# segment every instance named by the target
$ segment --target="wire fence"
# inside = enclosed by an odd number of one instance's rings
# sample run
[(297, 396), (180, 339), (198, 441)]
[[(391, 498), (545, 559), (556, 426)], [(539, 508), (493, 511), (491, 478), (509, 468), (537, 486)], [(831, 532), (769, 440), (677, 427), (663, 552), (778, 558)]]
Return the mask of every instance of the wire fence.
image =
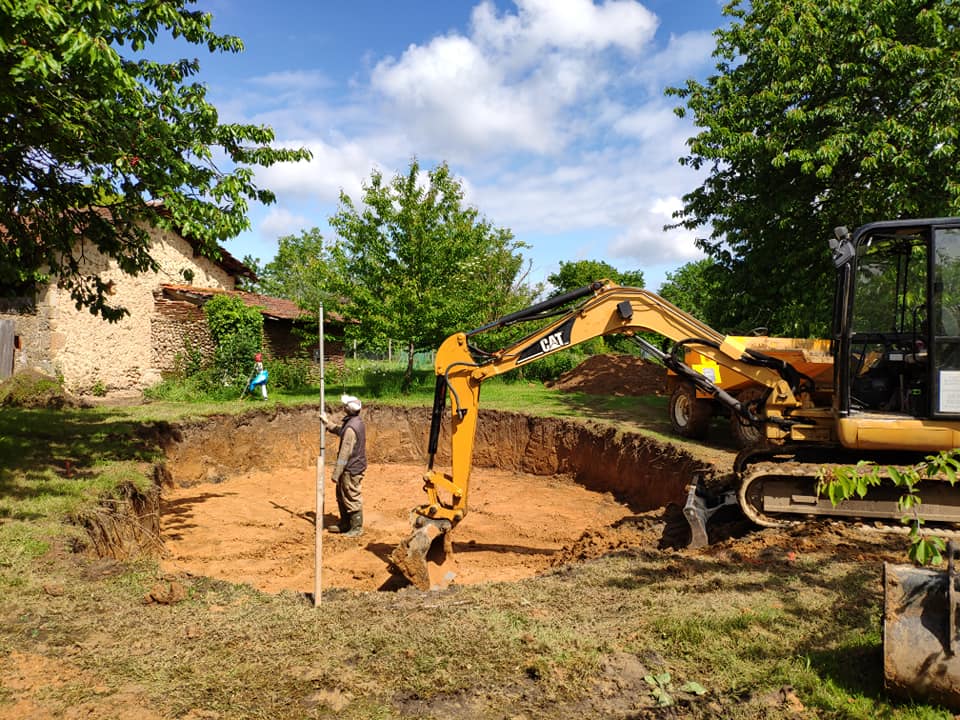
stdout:
[[(345, 358), (357, 361), (362, 360), (392, 364), (405, 368), (408, 362), (408, 354), (402, 343), (390, 343), (386, 348), (380, 347), (364, 347), (358, 343), (352, 342), (345, 349)], [(434, 366), (435, 349), (419, 349), (414, 351), (413, 364), (414, 369), (430, 369)]]

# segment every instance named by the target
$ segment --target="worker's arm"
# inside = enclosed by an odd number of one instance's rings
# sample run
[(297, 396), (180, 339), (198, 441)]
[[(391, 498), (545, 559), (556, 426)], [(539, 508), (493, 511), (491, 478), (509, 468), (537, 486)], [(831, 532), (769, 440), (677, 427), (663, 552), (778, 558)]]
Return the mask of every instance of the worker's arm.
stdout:
[(346, 428), (346, 431), (342, 434), (338, 455), (334, 467), (331, 479), (335, 482), (339, 481), (342, 474), (349, 459), (352, 454), (356, 444), (357, 438), (355, 431), (351, 428)]
[(319, 417), (322, 423), (326, 429), (336, 435), (340, 435), (340, 430), (341, 426), (339, 424), (335, 423), (329, 419), (325, 412), (321, 412)]

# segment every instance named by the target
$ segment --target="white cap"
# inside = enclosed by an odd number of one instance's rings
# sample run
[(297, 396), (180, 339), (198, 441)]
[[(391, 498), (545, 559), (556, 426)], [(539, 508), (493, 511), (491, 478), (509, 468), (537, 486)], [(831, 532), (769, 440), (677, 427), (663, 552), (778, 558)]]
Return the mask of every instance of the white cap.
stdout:
[(354, 396), (343, 394), (341, 397), (341, 403), (346, 407), (348, 411), (355, 414), (360, 412), (362, 406), (360, 400)]

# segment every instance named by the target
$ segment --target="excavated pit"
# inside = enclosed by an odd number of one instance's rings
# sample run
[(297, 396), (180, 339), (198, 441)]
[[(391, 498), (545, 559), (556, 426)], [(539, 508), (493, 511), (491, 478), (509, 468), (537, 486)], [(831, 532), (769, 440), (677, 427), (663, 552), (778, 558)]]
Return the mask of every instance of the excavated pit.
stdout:
[[(454, 557), (443, 567), (453, 582), (462, 584), (519, 580), (572, 560), (596, 556), (623, 546), (657, 545), (664, 531), (663, 508), (683, 502), (686, 486), (702, 463), (678, 447), (602, 425), (481, 410), (469, 492), (469, 513), (452, 535)], [(167, 454), (160, 504), (163, 569), (249, 584), (267, 592), (312, 592), (315, 585), (315, 508), (320, 426), (316, 408), (277, 408), (181, 426)], [(358, 540), (323, 534), (321, 584), (323, 588), (395, 589), (407, 583), (390, 568), (389, 554), (410, 531), (409, 512), (425, 498), (422, 487), (430, 409), (373, 406), (364, 408), (369, 466), (363, 485), (365, 532)], [(333, 483), (324, 481), (325, 523), (335, 521), (336, 506)], [(449, 464), (449, 434), (444, 427), (435, 467), (445, 470)], [(326, 453), (328, 464), (336, 453), (336, 437), (327, 435)]]

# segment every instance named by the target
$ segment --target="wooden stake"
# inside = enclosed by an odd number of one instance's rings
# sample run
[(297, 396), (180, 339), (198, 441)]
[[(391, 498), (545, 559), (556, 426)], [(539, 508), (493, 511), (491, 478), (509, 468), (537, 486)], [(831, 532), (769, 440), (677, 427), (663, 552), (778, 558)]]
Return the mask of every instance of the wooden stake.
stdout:
[[(325, 445), (326, 429), (324, 423), (320, 421), (319, 454), (317, 458), (315, 528), (315, 566), (314, 607), (318, 607), (321, 603), (322, 575), (322, 540), (324, 509), (325, 465)], [(325, 391), (324, 327), (324, 321), (323, 306), (321, 302), (318, 313), (319, 321), (320, 386), (320, 413), (325, 412)]]

